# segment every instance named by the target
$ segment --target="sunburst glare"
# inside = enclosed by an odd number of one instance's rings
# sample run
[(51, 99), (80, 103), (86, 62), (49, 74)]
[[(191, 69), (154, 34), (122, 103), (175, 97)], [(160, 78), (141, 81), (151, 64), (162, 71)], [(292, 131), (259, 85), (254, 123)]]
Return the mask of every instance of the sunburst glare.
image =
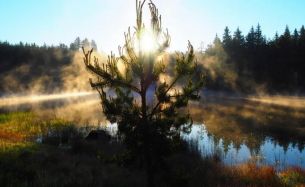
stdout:
[(142, 36), (140, 44), (141, 44), (141, 50), (144, 52), (151, 52), (155, 49), (156, 43), (156, 42), (152, 36), (147, 32), (144, 32)]

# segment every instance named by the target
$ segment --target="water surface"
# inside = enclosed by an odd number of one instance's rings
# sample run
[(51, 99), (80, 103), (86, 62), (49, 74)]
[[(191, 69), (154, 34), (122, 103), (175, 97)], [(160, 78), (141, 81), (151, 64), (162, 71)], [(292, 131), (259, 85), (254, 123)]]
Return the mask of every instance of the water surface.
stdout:
[[(305, 168), (304, 158), (305, 159), (304, 145), (305, 143), (305, 101), (304, 97), (281, 96), (250, 96), (204, 92), (201, 102), (191, 103), (187, 109), (193, 117), (194, 125), (192, 131), (186, 138), (196, 141), (203, 155), (213, 154), (214, 153), (220, 154), (224, 162), (228, 164), (234, 164), (248, 161), (252, 159), (256, 159), (258, 164), (267, 164), (277, 166), (279, 169), (293, 165)], [(63, 98), (58, 94), (51, 96), (29, 97), (28, 97), (0, 98), (1, 112), (10, 112), (24, 110), (34, 110), (37, 120), (61, 118), (71, 121), (77, 126), (81, 127), (91, 125), (98, 126), (108, 124), (103, 115), (98, 93), (89, 93), (71, 94), (63, 94)]]
[(229, 164), (233, 164), (247, 161), (250, 159), (256, 159), (259, 164), (267, 164), (277, 166), (281, 168), (293, 165), (305, 168), (305, 154), (304, 150), (305, 138), (305, 101), (304, 97), (283, 96), (254, 96), (232, 95), (222, 95), (218, 93), (212, 93), (204, 95), (201, 103), (192, 103), (189, 110), (196, 124), (201, 124), (194, 127), (190, 137), (196, 137), (203, 150), (202, 152), (213, 150), (217, 147), (222, 153), (224, 161)]

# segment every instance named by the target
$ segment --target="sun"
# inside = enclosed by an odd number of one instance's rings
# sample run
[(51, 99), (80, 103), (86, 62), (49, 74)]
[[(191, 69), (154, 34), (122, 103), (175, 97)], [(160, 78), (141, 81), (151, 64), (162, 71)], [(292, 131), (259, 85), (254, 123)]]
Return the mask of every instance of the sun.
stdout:
[(156, 41), (154, 39), (148, 32), (144, 32), (142, 36), (140, 44), (141, 44), (141, 50), (145, 52), (150, 52), (154, 51), (156, 45)]

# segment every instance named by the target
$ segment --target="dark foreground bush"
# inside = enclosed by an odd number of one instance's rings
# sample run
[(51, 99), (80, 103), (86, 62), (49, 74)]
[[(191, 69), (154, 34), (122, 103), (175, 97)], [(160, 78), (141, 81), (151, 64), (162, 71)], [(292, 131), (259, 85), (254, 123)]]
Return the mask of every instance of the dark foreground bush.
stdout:
[[(59, 147), (46, 145), (26, 143), (1, 149), (0, 154), (0, 187), (31, 186), (32, 187), (51, 186), (62, 186), (66, 187), (75, 186), (127, 187), (131, 186), (135, 187), (146, 186), (146, 172), (136, 156), (128, 163), (122, 161), (126, 160), (126, 154), (125, 147), (119, 143), (115, 142), (111, 143), (107, 142), (78, 140), (74, 142), (71, 149), (62, 149)], [(217, 156), (210, 155), (203, 158), (198, 152), (191, 148), (183, 148), (165, 160), (164, 168), (156, 174), (155, 182), (159, 186), (171, 187), (169, 186), (182, 187), (189, 186), (193, 187), (202, 186), (294, 186), (300, 186), (305, 184), (305, 171), (299, 168), (292, 168), (280, 173), (276, 172), (275, 168), (268, 166), (258, 167), (252, 162), (235, 166), (229, 166), (222, 163)]]
[(142, 171), (133, 169), (132, 172), (129, 168), (121, 167), (116, 164), (104, 164), (99, 157), (92, 152), (89, 154), (81, 153), (83, 154), (74, 153), (69, 150), (64, 150), (51, 146), (42, 145), (38, 148), (32, 150), (28, 147), (12, 150), (2, 151), (0, 154), (0, 187), (13, 186), (32, 186), (36, 187), (47, 186), (115, 186), (143, 186), (145, 177)]

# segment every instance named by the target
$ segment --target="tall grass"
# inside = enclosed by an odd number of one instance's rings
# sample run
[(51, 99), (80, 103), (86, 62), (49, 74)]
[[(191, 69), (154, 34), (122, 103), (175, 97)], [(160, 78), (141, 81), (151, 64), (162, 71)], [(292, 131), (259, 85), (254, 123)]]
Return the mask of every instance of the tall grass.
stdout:
[(284, 186), (305, 186), (305, 170), (304, 170), (299, 167), (291, 167), (280, 173), (278, 175)]
[(63, 142), (66, 143), (72, 135), (76, 133), (76, 130), (73, 124), (63, 119), (54, 119), (47, 121), (40, 121), (35, 118), (35, 113), (31, 111), (29, 112), (21, 111), (23, 112), (1, 113), (0, 116), (0, 148), (5, 146), (6, 147), (13, 143), (20, 143), (26, 141), (33, 141), (38, 137), (42, 137), (43, 141), (55, 144), (59, 144)]
[[(73, 124), (61, 119), (55, 119), (47, 121), (37, 121), (33, 112), (19, 112), (21, 113), (0, 114), (0, 186), (34, 186), (97, 186), (110, 187), (146, 186), (146, 178), (144, 168), (134, 163), (139, 163), (137, 156), (131, 160), (126, 155), (126, 147), (117, 141), (110, 142), (96, 141), (87, 141), (79, 139), (74, 139), (71, 144), (72, 149), (62, 149), (57, 146), (45, 144), (40, 144), (30, 141), (29, 137), (41, 134), (47, 135), (49, 131), (53, 134), (49, 138), (55, 137), (62, 142), (65, 136), (65, 131), (69, 134), (74, 131)], [(156, 174), (156, 183), (160, 186), (189, 186), (193, 187), (202, 186), (292, 186), (305, 186), (305, 171), (300, 168), (287, 167), (284, 171), (278, 172), (274, 166), (262, 165), (258, 166), (255, 161), (250, 161), (246, 163), (234, 165), (227, 165), (222, 162), (223, 156), (221, 152), (216, 146), (209, 148), (200, 147), (198, 139), (190, 139), (182, 143), (184, 146), (171, 156), (167, 158), (165, 162), (167, 169)]]
[(216, 144), (208, 149), (204, 147), (200, 147), (198, 138), (191, 138), (185, 140), (188, 146), (187, 154), (176, 155), (172, 157), (170, 162), (174, 161), (173, 166), (180, 169), (177, 171), (183, 171), (184, 175), (190, 177), (187, 184), (190, 186), (254, 186), (305, 186), (305, 170), (298, 167), (286, 167), (284, 171), (280, 172), (277, 170), (276, 166), (270, 166), (266, 164), (259, 164), (255, 158), (245, 163), (237, 163), (233, 165), (227, 165), (222, 162), (224, 156), (220, 150), (218, 149)]

